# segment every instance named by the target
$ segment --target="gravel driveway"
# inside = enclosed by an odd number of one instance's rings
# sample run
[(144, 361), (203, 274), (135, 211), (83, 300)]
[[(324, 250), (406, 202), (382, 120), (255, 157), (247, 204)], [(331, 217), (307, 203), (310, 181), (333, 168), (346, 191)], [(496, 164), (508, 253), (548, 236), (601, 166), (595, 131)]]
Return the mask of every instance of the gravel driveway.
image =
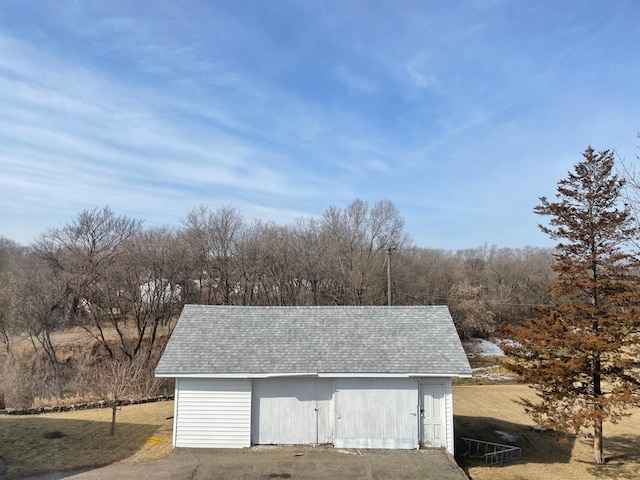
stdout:
[(279, 446), (275, 447), (257, 447), (239, 450), (221, 450), (177, 449), (166, 459), (151, 462), (112, 465), (84, 472), (59, 472), (30, 478), (30, 480), (57, 480), (61, 479), (84, 480), (111, 480), (116, 478), (126, 480), (156, 479), (160, 480), (235, 479), (291, 479), (295, 480), (350, 479), (384, 479), (469, 480), (465, 474), (445, 451), (437, 449), (411, 450), (341, 450), (330, 447), (308, 447)]

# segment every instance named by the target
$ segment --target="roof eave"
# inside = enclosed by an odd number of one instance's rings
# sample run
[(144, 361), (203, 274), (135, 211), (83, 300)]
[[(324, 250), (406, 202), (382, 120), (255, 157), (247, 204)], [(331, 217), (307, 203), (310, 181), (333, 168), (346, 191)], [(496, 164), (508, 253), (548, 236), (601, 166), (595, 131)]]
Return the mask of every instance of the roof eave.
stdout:
[(379, 372), (324, 372), (274, 373), (184, 373), (156, 372), (155, 376), (162, 378), (198, 378), (221, 379), (242, 379), (288, 377), (308, 377), (331, 378), (417, 378), (425, 377), (436, 378), (447, 378), (451, 377), (468, 378), (472, 377), (472, 373), (461, 373), (457, 372), (437, 373), (424, 372), (420, 373), (405, 373), (401, 372), (391, 373), (387, 372), (383, 373)]

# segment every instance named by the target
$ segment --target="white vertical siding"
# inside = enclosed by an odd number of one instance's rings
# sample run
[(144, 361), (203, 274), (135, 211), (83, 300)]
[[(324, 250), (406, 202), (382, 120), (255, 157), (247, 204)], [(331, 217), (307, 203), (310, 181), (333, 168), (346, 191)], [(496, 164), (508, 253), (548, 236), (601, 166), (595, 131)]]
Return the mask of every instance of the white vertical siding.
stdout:
[(335, 405), (336, 430), (334, 446), (341, 448), (418, 448), (418, 380), (413, 378), (338, 378), (336, 382)]
[(178, 447), (215, 448), (241, 448), (256, 444), (301, 444), (332, 443), (339, 448), (417, 448), (423, 441), (419, 410), (423, 405), (420, 384), (428, 383), (444, 385), (444, 448), (454, 454), (452, 384), (450, 378), (351, 378), (281, 377), (255, 380), (177, 378), (176, 383), (173, 446)]
[(334, 410), (334, 400), (335, 380), (328, 378), (318, 378), (317, 389), (317, 396), (318, 400), (317, 404), (318, 410), (318, 443), (322, 444), (333, 443), (334, 439), (334, 427), (335, 423)]
[(446, 450), (454, 456), (454, 431), (453, 412), (452, 381), (450, 377), (445, 379), (445, 423), (446, 431)]
[(290, 377), (284, 378), (253, 379), (252, 420), (252, 430), (251, 439), (253, 444), (305, 444), (328, 443), (332, 442), (332, 401), (333, 391), (332, 380), (313, 377)]
[(174, 447), (212, 448), (238, 448), (250, 446), (251, 410), (251, 382), (246, 380), (228, 379), (211, 379), (177, 378), (176, 383), (175, 411), (174, 426)]

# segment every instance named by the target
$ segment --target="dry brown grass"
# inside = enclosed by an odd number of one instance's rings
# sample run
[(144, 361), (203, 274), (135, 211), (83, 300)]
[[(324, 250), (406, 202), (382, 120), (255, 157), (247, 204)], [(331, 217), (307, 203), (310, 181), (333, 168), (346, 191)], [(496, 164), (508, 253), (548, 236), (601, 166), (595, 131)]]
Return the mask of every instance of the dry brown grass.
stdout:
[[(462, 436), (508, 444), (495, 433), (496, 429), (519, 436), (517, 443), (523, 450), (523, 460), (489, 468), (480, 462), (463, 460), (472, 480), (497, 480), (576, 479), (640, 479), (640, 410), (633, 411), (632, 416), (615, 425), (606, 422), (604, 429), (604, 440), (605, 456), (609, 459), (606, 465), (599, 466), (592, 463), (592, 443), (589, 438), (577, 437), (563, 439), (551, 432), (537, 433), (532, 430), (533, 422), (514, 401), (520, 397), (534, 398), (533, 390), (524, 385), (488, 385), (484, 386), (454, 386), (454, 410), (456, 430), (456, 437)], [(462, 454), (462, 445), (456, 445), (457, 453)]]
[[(151, 460), (167, 457), (171, 450), (172, 420), (166, 418), (173, 415), (173, 401), (125, 406), (117, 413), (116, 437), (109, 436), (111, 409), (97, 409), (29, 416), (0, 416), (0, 455), (8, 465), (8, 477), (29, 475), (43, 472), (73, 470), (100, 466), (120, 462), (133, 462)], [(44, 435), (51, 432), (59, 432), (65, 436), (48, 440)]]
[[(531, 397), (534, 393), (525, 385), (487, 385), (483, 386), (454, 386), (454, 407), (456, 435), (506, 443), (494, 431), (499, 430), (520, 436), (516, 444), (523, 449), (523, 460), (499, 466), (488, 467), (476, 461), (465, 461), (468, 472), (473, 480), (599, 479), (640, 479), (640, 411), (634, 411), (632, 417), (625, 419), (618, 425), (605, 424), (605, 456), (609, 458), (607, 465), (597, 466), (592, 463), (591, 442), (584, 438), (570, 438), (564, 441), (552, 433), (536, 433), (531, 428), (532, 422), (513, 401), (519, 397)], [(89, 410), (32, 416), (0, 416), (0, 455), (7, 463), (9, 477), (28, 475), (44, 472), (87, 468), (122, 462), (134, 462), (164, 458), (170, 453), (172, 429), (173, 402), (160, 402), (148, 404), (125, 406), (119, 411), (115, 437), (109, 437), (110, 409)], [(45, 439), (45, 433), (61, 432), (65, 437), (56, 439)], [(462, 453), (461, 445), (456, 445), (458, 453)]]

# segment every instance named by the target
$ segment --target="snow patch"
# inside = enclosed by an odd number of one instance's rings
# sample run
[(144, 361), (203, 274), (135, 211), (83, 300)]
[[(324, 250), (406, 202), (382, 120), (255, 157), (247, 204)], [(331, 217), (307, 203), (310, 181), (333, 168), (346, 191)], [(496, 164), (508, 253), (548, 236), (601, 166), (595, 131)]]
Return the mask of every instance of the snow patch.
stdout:
[(534, 425), (530, 428), (536, 432), (540, 433), (545, 432), (549, 429), (547, 429), (539, 425)]
[(515, 380), (515, 378), (507, 375), (479, 375), (475, 378), (482, 378), (493, 381), (508, 381)]
[(494, 381), (505, 381), (514, 380), (514, 377), (506, 375), (502, 375), (490, 372), (490, 370), (498, 369), (501, 368), (497, 365), (492, 365), (494, 366), (471, 368), (475, 378), (482, 378)]
[(496, 369), (500, 367), (497, 365), (492, 365), (494, 366), (482, 367), (472, 368), (472, 372), (477, 372), (484, 371), (494, 369)]
[(509, 442), (514, 443), (516, 442), (519, 436), (517, 435), (513, 435), (503, 431), (496, 431), (494, 432), (504, 440)]
[(471, 339), (467, 344), (467, 350), (471, 352), (476, 355), (483, 356), (505, 356), (504, 352), (497, 343), (492, 342), (485, 339), (477, 339)]

